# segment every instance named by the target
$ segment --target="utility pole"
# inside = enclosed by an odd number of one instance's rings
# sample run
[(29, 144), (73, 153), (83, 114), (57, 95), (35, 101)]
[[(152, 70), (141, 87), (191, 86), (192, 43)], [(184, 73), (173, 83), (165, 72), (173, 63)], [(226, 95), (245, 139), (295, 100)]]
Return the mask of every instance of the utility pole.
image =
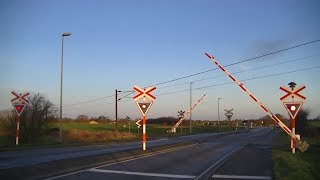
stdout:
[(218, 98), (218, 120), (220, 123), (220, 117), (219, 104), (219, 100), (222, 98)]
[(131, 94), (128, 94), (120, 98), (118, 98), (118, 93), (120, 92), (124, 93), (125, 92), (131, 93), (133, 91), (121, 91), (116, 89), (115, 92), (115, 114), (116, 128), (116, 132), (118, 132), (118, 101), (119, 101), (123, 98), (127, 97), (129, 95)]
[(118, 92), (120, 92), (122, 91), (118, 91), (116, 88), (115, 93), (115, 114), (116, 128), (116, 132), (118, 132)]
[[(190, 82), (190, 108), (191, 110), (192, 102), (192, 83), (194, 82)], [(190, 134), (192, 134), (192, 112), (190, 112), (190, 122), (189, 127), (190, 125)]]

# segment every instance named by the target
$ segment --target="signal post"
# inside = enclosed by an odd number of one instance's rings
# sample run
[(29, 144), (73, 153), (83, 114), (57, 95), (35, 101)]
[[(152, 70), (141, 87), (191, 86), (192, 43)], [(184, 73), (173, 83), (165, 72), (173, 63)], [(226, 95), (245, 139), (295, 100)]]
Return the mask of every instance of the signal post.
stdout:
[(146, 150), (146, 115), (148, 112), (156, 97), (151, 94), (151, 90), (152, 91), (156, 89), (156, 87), (141, 88), (137, 86), (134, 86), (133, 89), (139, 94), (136, 94), (133, 98), (133, 99), (135, 102), (142, 115), (142, 126), (143, 130), (142, 137), (142, 149), (145, 150)]
[(11, 102), (17, 114), (16, 124), (17, 122), (16, 130), (16, 135), (15, 144), (18, 145), (19, 145), (19, 139), (20, 121), (20, 116), (25, 108), (29, 103), (29, 102), (28, 98), (29, 94), (28, 92), (23, 94), (19, 94), (14, 91), (12, 91), (11, 94), (15, 96), (12, 100), (11, 98)]
[[(295, 154), (296, 140), (294, 137), (296, 136), (295, 131), (295, 119), (298, 113), (301, 108), (306, 97), (298, 93), (301, 91), (306, 87), (303, 85), (298, 88), (295, 89), (295, 85), (297, 85), (293, 82), (291, 82), (288, 84), (291, 89), (289, 89), (283, 86), (280, 87), (281, 90), (287, 93), (279, 99), (283, 102), (283, 104), (288, 113), (290, 117), (292, 128), (291, 137), (291, 145), (292, 153)], [(287, 99), (291, 99), (291, 101), (286, 101)], [(297, 102), (294, 98), (299, 99)]]

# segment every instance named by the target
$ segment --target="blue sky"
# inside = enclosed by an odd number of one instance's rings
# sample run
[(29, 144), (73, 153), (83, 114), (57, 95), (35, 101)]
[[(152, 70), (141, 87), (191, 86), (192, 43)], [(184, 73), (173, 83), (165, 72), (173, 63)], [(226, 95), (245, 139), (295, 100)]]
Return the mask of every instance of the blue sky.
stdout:
[[(11, 91), (41, 93), (59, 107), (61, 36), (62, 32), (71, 32), (71, 36), (64, 38), (64, 80), (63, 93), (64, 117), (75, 117), (81, 113), (90, 117), (104, 115), (114, 119), (114, 90), (131, 90), (136, 85), (143, 87), (152, 85), (215, 68), (214, 64), (204, 55), (205, 51), (211, 53), (224, 66), (267, 53), (320, 39), (319, 1), (288, 1), (212, 1), (171, 0), (155, 1), (101, 1), (70, 0), (66, 1), (14, 1), (0, 1), (0, 109), (10, 108)], [(278, 88), (294, 81), (298, 86), (305, 84), (307, 88), (301, 93), (308, 97), (303, 107), (311, 109), (311, 117), (318, 117), (320, 102), (319, 91), (320, 63), (319, 59), (320, 41), (311, 44), (255, 60), (227, 67), (230, 72), (246, 71), (233, 75), (240, 80), (253, 78), (257, 79), (242, 82), (274, 113), (287, 114), (279, 99), (283, 94)], [(158, 86), (154, 93), (157, 97), (147, 117), (177, 116), (177, 110), (186, 110), (189, 106), (189, 82), (196, 81), (192, 85), (192, 96), (194, 102), (205, 93), (208, 93), (203, 102), (193, 111), (193, 119), (217, 119), (217, 98), (221, 96), (220, 107), (221, 119), (225, 118), (223, 109), (234, 109), (234, 118), (258, 118), (266, 115), (234, 84), (218, 85), (231, 82), (222, 72), (216, 70)], [(132, 99), (119, 100), (119, 117), (130, 116), (137, 119), (140, 115)], [(88, 103), (73, 104), (100, 98), (110, 96), (110, 97)], [(276, 74), (292, 71), (283, 75), (271, 76)], [(304, 68), (314, 68), (309, 70), (297, 71)], [(200, 82), (196, 80), (211, 78)], [(266, 67), (261, 69), (251, 70), (259, 67)], [(270, 77), (258, 78), (262, 76)]]

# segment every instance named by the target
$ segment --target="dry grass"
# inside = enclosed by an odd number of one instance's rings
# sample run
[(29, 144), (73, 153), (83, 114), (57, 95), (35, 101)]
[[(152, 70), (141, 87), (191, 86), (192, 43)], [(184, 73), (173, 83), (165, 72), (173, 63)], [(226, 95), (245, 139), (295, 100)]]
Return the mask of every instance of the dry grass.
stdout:
[(72, 129), (71, 129), (64, 132), (64, 142), (108, 142), (122, 140), (129, 140), (137, 138), (136, 135), (123, 132), (119, 133), (117, 133), (110, 131), (102, 131), (94, 132), (86, 130)]
[(0, 127), (0, 136), (2, 136), (12, 134), (14, 133), (14, 131), (10, 131), (5, 129), (1, 129)]

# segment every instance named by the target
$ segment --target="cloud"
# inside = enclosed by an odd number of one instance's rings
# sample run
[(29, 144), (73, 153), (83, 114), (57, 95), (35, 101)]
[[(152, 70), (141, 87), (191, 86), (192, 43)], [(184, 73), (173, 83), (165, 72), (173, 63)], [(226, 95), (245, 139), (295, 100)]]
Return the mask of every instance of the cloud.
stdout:
[[(291, 44), (291, 41), (284, 39), (280, 40), (269, 40), (271, 41), (264, 40), (260, 40), (253, 42), (251, 49), (251, 53), (253, 54), (260, 55), (266, 54), (268, 53), (277, 51), (289, 47), (287, 46)], [(278, 55), (280, 54), (275, 54)], [(275, 56), (274, 54), (273, 56)]]

